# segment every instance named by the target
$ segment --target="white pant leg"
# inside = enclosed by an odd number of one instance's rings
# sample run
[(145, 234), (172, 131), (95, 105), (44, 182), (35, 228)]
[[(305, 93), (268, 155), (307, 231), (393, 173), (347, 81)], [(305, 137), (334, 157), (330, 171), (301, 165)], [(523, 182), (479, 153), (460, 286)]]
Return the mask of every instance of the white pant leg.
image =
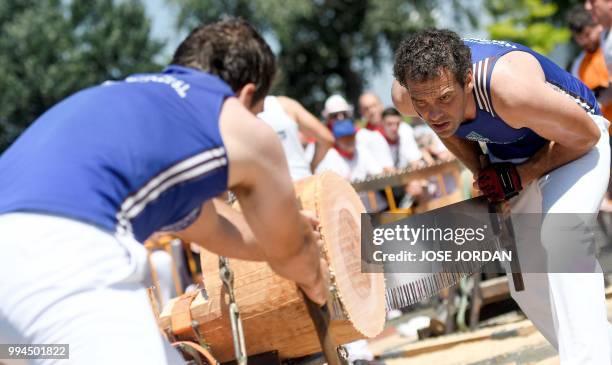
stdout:
[[(513, 297), (546, 338), (558, 349), (562, 365), (590, 365), (611, 364), (610, 325), (607, 321), (604, 291), (603, 276), (594, 254), (585, 251), (576, 260), (592, 269), (592, 273), (551, 273), (547, 274), (531, 273), (524, 273), (525, 291), (516, 293), (511, 285)], [(513, 213), (535, 212), (539, 211), (543, 213), (543, 220), (541, 240), (532, 241), (541, 244), (541, 252), (548, 256), (555, 254), (554, 234), (547, 234), (548, 221), (547, 213), (596, 213), (606, 188), (609, 174), (610, 152), (606, 120), (600, 117), (593, 118), (600, 128), (602, 136), (595, 148), (580, 158), (553, 171), (540, 179), (538, 183), (530, 185), (513, 203)]]
[(144, 248), (132, 239), (119, 239), (108, 233), (93, 226), (64, 218), (35, 214), (16, 213), (0, 216), (0, 275), (3, 279), (0, 290), (0, 337), (9, 337), (25, 343), (69, 344), (70, 360), (39, 360), (31, 363), (39, 364), (182, 364), (181, 358), (160, 335), (142, 282), (146, 273), (146, 254)]

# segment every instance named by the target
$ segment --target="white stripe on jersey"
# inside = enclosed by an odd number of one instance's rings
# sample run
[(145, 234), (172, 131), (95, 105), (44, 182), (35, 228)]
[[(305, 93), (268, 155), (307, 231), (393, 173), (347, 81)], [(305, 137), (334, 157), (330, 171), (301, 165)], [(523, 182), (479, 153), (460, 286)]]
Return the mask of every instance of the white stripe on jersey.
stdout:
[(170, 167), (153, 178), (135, 193), (129, 196), (122, 204), (117, 216), (120, 228), (129, 230), (130, 225), (129, 221), (135, 217), (143, 211), (148, 203), (158, 198), (163, 192), (176, 185), (185, 181), (193, 179), (203, 175), (217, 168), (227, 164), (224, 147), (218, 147), (200, 153), (184, 160)]
[(492, 108), (492, 104), (490, 100), (489, 93), (487, 90), (488, 79), (487, 77), (488, 73), (487, 72), (488, 68), (489, 58), (484, 59), (484, 65), (482, 75), (483, 81), (483, 90), (485, 98), (486, 103), (488, 106), (488, 111), (493, 115), (491, 116), (495, 117), (495, 115)]
[(478, 104), (479, 108), (488, 112), (494, 117), (496, 116), (493, 112), (492, 105), (487, 89), (488, 80), (487, 79), (487, 74), (489, 63), (489, 58), (485, 59), (477, 62), (472, 65), (473, 71), (474, 86), (474, 90)]
[(478, 105), (480, 109), (483, 109), (482, 101), (481, 100), (477, 81), (477, 75), (479, 74), (477, 70), (477, 64), (473, 63), (475, 64), (472, 64), (473, 71), (474, 89)]

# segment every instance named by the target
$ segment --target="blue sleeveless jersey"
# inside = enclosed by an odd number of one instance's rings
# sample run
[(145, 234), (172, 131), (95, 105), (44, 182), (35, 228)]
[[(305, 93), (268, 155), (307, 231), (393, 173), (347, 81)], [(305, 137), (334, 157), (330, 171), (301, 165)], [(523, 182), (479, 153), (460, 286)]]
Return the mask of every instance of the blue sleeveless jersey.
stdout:
[(156, 230), (184, 228), (197, 217), (202, 203), (227, 189), (228, 167), (226, 153), (219, 129), (219, 114), (225, 98), (234, 94), (229, 86), (217, 77), (190, 68), (170, 66), (163, 73), (133, 75), (120, 82), (110, 82), (78, 92), (54, 106), (34, 122), (0, 158), (0, 214), (11, 212), (38, 212), (64, 216), (91, 223), (109, 231), (129, 231), (141, 242)]
[(502, 56), (513, 51), (522, 51), (533, 55), (539, 62), (544, 72), (546, 81), (558, 90), (565, 93), (570, 97), (588, 113), (600, 115), (601, 113), (595, 97), (591, 90), (579, 80), (558, 66), (554, 62), (525, 46), (513, 42), (473, 39), (464, 39), (464, 43), (470, 47), (472, 56), (472, 67), (474, 79), (474, 96), (477, 107), (477, 115), (475, 119), (463, 122), (455, 134), (460, 137), (477, 141), (486, 142), (488, 150), (494, 155), (502, 159), (523, 159), (532, 156), (549, 141), (538, 135), (530, 129), (526, 128), (514, 129), (507, 124), (495, 113), (490, 92), (490, 82), (492, 72), (497, 60)]

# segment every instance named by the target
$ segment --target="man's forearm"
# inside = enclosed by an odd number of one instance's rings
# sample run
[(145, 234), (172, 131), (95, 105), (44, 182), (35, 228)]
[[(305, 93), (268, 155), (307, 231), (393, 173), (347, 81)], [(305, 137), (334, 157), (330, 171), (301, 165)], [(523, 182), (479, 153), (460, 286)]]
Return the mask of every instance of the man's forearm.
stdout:
[(443, 143), (451, 153), (457, 157), (475, 176), (481, 168), (480, 161), (481, 149), (477, 142), (460, 139), (456, 137), (447, 138), (441, 139)]
[(317, 141), (315, 146), (315, 150), (312, 161), (311, 160), (311, 164), (310, 168), (313, 173), (316, 169), (316, 168), (323, 159), (329, 150), (333, 145), (325, 142), (321, 142)]
[(590, 150), (591, 146), (580, 148), (570, 147), (564, 146), (554, 142), (550, 142), (539, 150), (536, 154), (523, 163), (516, 167), (521, 178), (522, 185), (525, 186), (534, 180), (538, 179), (542, 176), (555, 169), (579, 158), (585, 154)]
[[(187, 242), (193, 242), (216, 254), (229, 257), (253, 261), (264, 261), (265, 257), (254, 235), (242, 213), (233, 208), (223, 201), (219, 199), (213, 199), (213, 202), (207, 204), (206, 208), (202, 211), (199, 219), (186, 230), (175, 233), (177, 237)], [(213, 218), (217, 220), (215, 229), (214, 237), (211, 237), (207, 226)]]

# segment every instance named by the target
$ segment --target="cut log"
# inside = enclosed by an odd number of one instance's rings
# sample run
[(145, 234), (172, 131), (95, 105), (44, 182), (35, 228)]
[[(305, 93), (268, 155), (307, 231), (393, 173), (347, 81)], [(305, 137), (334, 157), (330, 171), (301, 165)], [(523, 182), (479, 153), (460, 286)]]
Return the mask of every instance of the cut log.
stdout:
[[(332, 310), (331, 331), (336, 343), (342, 344), (362, 338), (374, 337), (383, 330), (385, 318), (384, 277), (380, 274), (361, 274), (360, 245), (360, 214), (365, 212), (359, 197), (348, 182), (333, 173), (324, 173), (296, 182), (296, 191), (304, 209), (316, 212), (321, 224), (321, 234), (325, 243), (324, 255), (328, 261), (336, 299)], [(251, 355), (277, 350), (281, 359), (300, 357), (321, 351), (315, 330), (304, 303), (294, 283), (278, 276), (264, 263), (230, 259), (230, 266), (234, 273), (234, 289), (244, 328), (247, 352)], [(192, 317), (198, 321), (201, 335), (210, 346), (214, 356), (222, 362), (234, 359), (233, 341), (228, 313), (228, 296), (219, 277), (217, 256), (204, 250), (201, 256), (205, 287), (209, 297), (208, 301), (199, 294), (191, 305)], [(160, 316), (160, 326), (164, 329), (170, 328), (171, 301)]]

